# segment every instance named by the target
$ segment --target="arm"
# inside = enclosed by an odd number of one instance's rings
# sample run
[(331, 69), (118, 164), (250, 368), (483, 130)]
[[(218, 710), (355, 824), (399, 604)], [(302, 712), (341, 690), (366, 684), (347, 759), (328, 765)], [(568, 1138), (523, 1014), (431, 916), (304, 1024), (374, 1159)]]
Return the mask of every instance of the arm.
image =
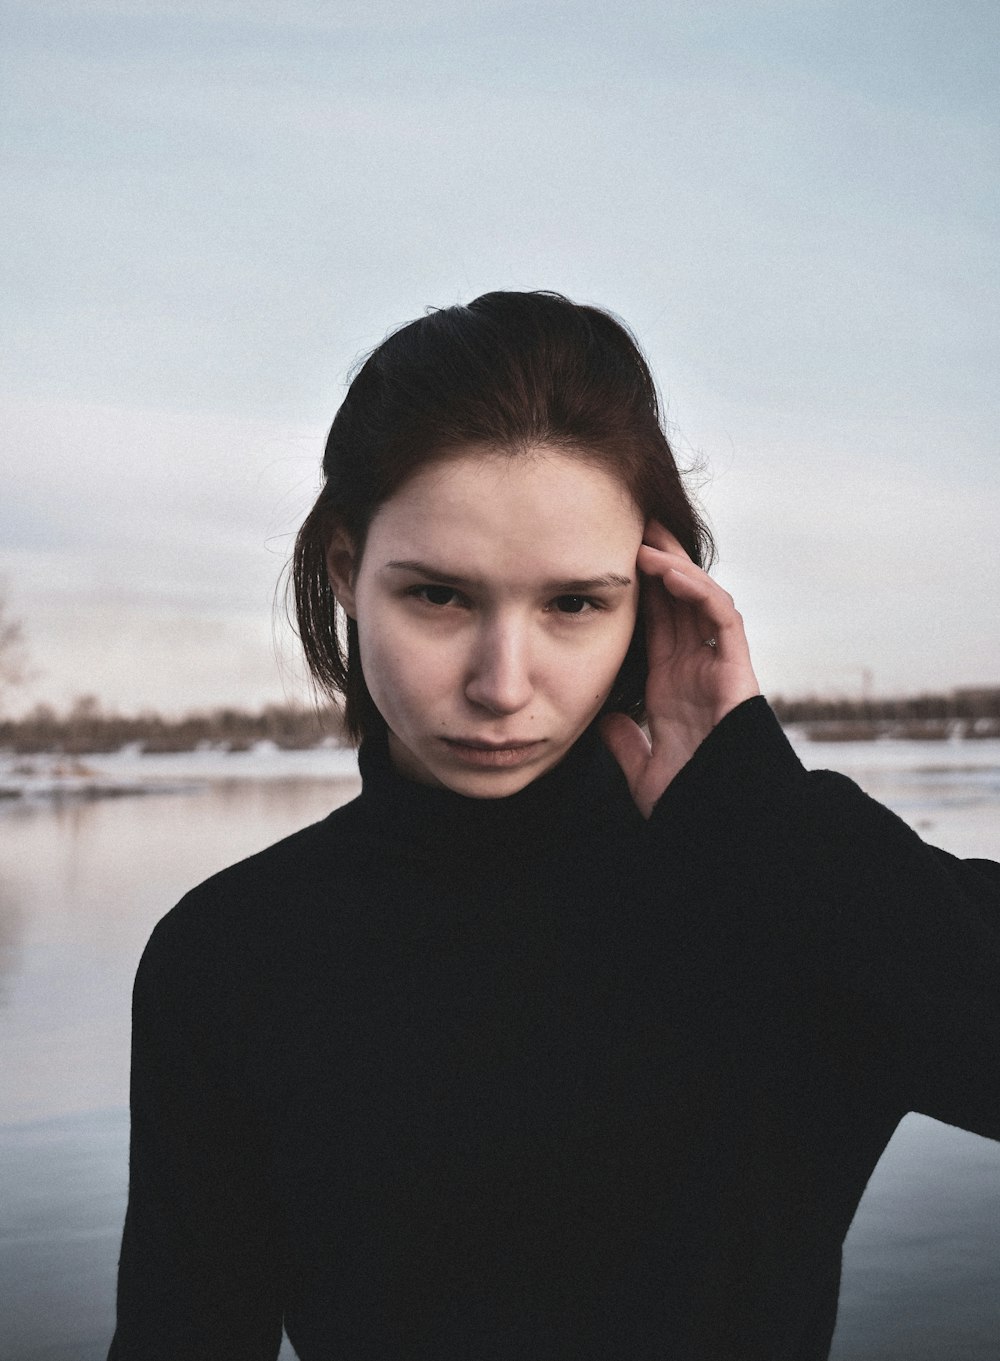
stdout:
[[(901, 1113), (912, 1109), (983, 1135), (1000, 1139), (1000, 863), (960, 859), (924, 843), (910, 827), (841, 774), (805, 771), (763, 697), (743, 703), (721, 721), (661, 797), (647, 825), (648, 864), (656, 893), (678, 879), (692, 886), (691, 900), (676, 905), (673, 941), (694, 962), (696, 991), (733, 986), (780, 986), (794, 990), (795, 1006), (810, 1007), (823, 991), (835, 999), (835, 1009), (861, 1026), (854, 1040), (885, 1073)], [(771, 974), (760, 978), (761, 961), (766, 961)]]
[(240, 1086), (234, 1037), (240, 1023), (227, 999), (228, 960), (202, 924), (204, 914), (186, 902), (160, 923), (147, 946), (137, 973), (133, 1002), (130, 1187), (119, 1268), (117, 1329), (108, 1361), (227, 1361), (274, 1361), (280, 1348), (282, 1315), (276, 1236), (259, 1141)]
[(605, 719), (604, 739), (622, 767), (635, 802), (649, 821), (650, 866), (662, 893), (672, 882), (686, 884), (690, 900), (673, 905), (670, 929), (675, 947), (689, 952), (689, 985), (704, 993), (740, 971), (740, 952), (810, 986), (836, 989), (876, 1046), (904, 1106), (984, 1134), (1000, 1138), (1000, 866), (984, 861), (962, 861), (925, 845), (907, 825), (839, 774), (805, 771), (758, 691), (740, 618), (730, 597), (688, 559), (671, 535), (651, 524), (638, 563), (650, 579), (646, 599), (649, 739), (623, 714)]
[(844, 776), (825, 771), (810, 775), (811, 797), (807, 806), (817, 875), (827, 886), (827, 897), (839, 913), (848, 982), (886, 1037), (909, 1108), (989, 1137), (1000, 1138), (1000, 864), (983, 860), (963, 860), (925, 844), (901, 819), (866, 795)]

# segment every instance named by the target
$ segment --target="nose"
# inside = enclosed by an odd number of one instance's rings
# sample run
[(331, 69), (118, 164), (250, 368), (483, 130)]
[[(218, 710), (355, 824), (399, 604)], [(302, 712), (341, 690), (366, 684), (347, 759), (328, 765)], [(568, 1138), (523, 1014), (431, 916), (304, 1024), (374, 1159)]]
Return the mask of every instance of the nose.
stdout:
[(534, 693), (529, 641), (525, 629), (513, 620), (494, 619), (484, 621), (477, 634), (469, 661), (465, 690), (466, 698), (476, 707), (497, 715), (513, 714), (526, 707)]

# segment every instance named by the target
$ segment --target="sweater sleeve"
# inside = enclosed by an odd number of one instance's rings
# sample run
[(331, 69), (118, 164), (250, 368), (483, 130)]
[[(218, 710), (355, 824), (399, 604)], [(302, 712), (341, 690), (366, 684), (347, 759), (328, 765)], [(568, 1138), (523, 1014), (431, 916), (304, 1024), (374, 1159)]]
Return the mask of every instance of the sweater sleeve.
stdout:
[(119, 1266), (117, 1327), (108, 1361), (273, 1361), (280, 1349), (282, 1314), (274, 1218), (267, 1196), (260, 1141), (241, 1086), (237, 1019), (230, 998), (236, 994), (225, 942), (189, 898), (155, 929), (139, 965), (133, 996), (133, 1019), (129, 1198)]
[(662, 885), (677, 877), (683, 857), (686, 881), (694, 884), (693, 907), (680, 917), (691, 959), (702, 960), (707, 983), (725, 957), (775, 961), (781, 976), (819, 980), (841, 998), (849, 1013), (864, 1018), (865, 1044), (877, 1045), (884, 1070), (892, 1074), (902, 1106), (993, 1138), (1000, 1138), (1000, 865), (987, 860), (963, 860), (925, 844), (910, 827), (841, 774), (805, 771), (764, 699), (758, 697), (737, 707), (709, 736), (659, 801), (647, 826), (654, 872)]

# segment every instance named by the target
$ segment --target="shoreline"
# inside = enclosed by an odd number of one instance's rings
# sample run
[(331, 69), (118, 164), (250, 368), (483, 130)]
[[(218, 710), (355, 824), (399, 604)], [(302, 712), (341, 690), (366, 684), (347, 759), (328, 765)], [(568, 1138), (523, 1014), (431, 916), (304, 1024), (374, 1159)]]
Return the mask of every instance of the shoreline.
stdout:
[[(66, 753), (55, 751), (26, 754), (0, 747), (0, 808), (22, 807), (26, 804), (172, 794), (193, 794), (213, 785), (239, 783), (309, 782), (336, 785), (359, 782), (356, 750), (327, 740), (311, 747), (282, 748), (267, 739), (235, 750), (225, 744), (200, 744), (186, 751), (148, 752), (138, 743), (127, 744), (114, 752)], [(878, 723), (864, 725), (835, 722), (827, 724), (785, 723), (788, 738), (807, 766), (834, 764), (847, 770), (884, 766), (916, 773), (1000, 775), (1000, 737), (988, 731), (970, 736), (953, 723), (948, 728)]]

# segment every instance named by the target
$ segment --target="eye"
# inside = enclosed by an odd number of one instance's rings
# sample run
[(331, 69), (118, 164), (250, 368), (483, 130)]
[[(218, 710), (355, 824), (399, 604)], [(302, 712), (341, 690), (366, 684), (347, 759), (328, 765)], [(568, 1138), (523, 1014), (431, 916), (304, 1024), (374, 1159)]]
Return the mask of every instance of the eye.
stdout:
[(580, 614), (592, 609), (600, 608), (598, 602), (586, 596), (569, 594), (557, 597), (552, 603), (558, 612), (565, 614)]
[(444, 607), (455, 602), (457, 598), (457, 593), (455, 589), (447, 586), (430, 584), (415, 586), (409, 589), (408, 594), (434, 607)]

